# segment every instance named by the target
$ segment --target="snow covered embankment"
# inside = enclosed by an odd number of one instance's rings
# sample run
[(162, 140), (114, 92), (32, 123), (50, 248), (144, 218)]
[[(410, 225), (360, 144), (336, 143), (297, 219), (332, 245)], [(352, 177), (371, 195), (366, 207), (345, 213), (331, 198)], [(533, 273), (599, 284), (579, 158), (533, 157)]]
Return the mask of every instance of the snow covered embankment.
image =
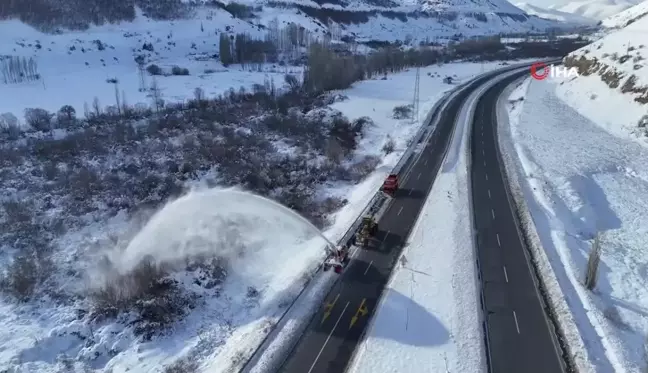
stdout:
[(611, 20), (611, 24), (618, 23), (624, 27), (609, 34), (595, 42), (571, 53), (564, 59), (565, 66), (576, 67), (580, 76), (562, 81), (555, 93), (581, 115), (605, 129), (621, 137), (639, 138), (644, 145), (648, 146), (648, 129), (645, 123), (639, 124), (645, 114), (648, 103), (648, 71), (646, 62), (647, 46), (645, 31), (648, 26), (648, 3), (644, 2), (628, 10), (616, 20)]
[[(648, 150), (633, 141), (618, 137), (600, 128), (564, 104), (555, 94), (556, 86), (547, 82), (531, 84), (527, 81), (510, 96), (508, 107), (504, 107), (505, 95), (501, 100), (499, 115), (501, 125), (500, 142), (507, 157), (506, 164), (518, 206), (522, 214), (526, 232), (531, 240), (536, 263), (539, 267), (555, 313), (569, 345), (574, 362), (580, 372), (642, 372), (647, 367), (645, 341), (648, 303), (646, 267), (643, 245), (648, 239), (648, 231), (643, 222), (648, 204), (648, 175), (643, 167), (648, 161)], [(601, 234), (602, 253), (597, 285), (591, 293), (584, 288), (583, 281), (592, 239), (596, 234)], [(510, 129), (507, 125), (506, 109), (510, 111)]]

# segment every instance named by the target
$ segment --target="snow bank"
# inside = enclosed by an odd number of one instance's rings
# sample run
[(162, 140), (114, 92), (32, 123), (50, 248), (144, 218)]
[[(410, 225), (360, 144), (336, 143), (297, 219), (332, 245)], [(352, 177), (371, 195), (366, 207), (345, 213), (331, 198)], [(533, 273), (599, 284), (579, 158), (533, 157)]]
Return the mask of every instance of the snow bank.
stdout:
[[(540, 267), (544, 282), (579, 371), (586, 372), (641, 372), (648, 366), (644, 347), (648, 326), (645, 322), (648, 299), (643, 247), (648, 237), (648, 231), (643, 223), (648, 201), (648, 177), (643, 166), (648, 162), (648, 150), (635, 142), (605, 131), (564, 104), (554, 93), (555, 84), (532, 82), (525, 95), (524, 88), (512, 94), (511, 100), (524, 96), (524, 102), (517, 101), (510, 117), (510, 129), (504, 126), (500, 132), (500, 143), (508, 155), (506, 172), (517, 176), (511, 178), (516, 195), (516, 202), (525, 216), (525, 227), (532, 238), (536, 264)], [(597, 287), (589, 293), (583, 286), (584, 271), (592, 237), (597, 233), (602, 234), (603, 250)]]

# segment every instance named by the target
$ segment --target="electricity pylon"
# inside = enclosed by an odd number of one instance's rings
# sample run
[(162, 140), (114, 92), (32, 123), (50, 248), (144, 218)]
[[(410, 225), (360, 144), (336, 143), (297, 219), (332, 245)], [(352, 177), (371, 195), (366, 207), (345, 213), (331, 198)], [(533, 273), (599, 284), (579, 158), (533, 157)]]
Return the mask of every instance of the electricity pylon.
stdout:
[(417, 66), (416, 71), (415, 85), (413, 102), (412, 123), (414, 123), (418, 122), (419, 118), (419, 110), (420, 96), (419, 98), (420, 90), (420, 66)]

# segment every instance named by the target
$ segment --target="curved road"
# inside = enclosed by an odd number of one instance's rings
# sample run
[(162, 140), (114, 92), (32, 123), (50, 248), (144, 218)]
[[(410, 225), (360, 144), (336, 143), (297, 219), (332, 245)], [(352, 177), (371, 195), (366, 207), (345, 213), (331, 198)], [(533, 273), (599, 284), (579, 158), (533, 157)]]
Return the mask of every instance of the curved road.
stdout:
[(508, 186), (502, 171), (503, 163), (498, 149), (496, 117), (496, 103), (503, 90), (527, 71), (502, 80), (484, 93), (476, 104), (471, 143), (472, 163), (471, 175), (475, 230), (477, 234), (477, 249), (484, 300), (485, 319), (488, 332), (490, 373), (560, 373), (564, 371), (562, 351), (556, 338), (555, 327), (547, 315), (545, 304), (538, 291), (537, 280), (529, 259), (530, 255), (516, 220)]
[(397, 259), (408, 236), (415, 223), (447, 150), (457, 117), (465, 101), (474, 90), (497, 74), (488, 74), (472, 83), (465, 89), (452, 98), (445, 110), (441, 111), (437, 126), (428, 142), (421, 151), (421, 156), (410, 165), (406, 165), (409, 169), (408, 175), (401, 183), (401, 188), (379, 221), (379, 232), (369, 248), (359, 250), (343, 273), (340, 279), (328, 295), (320, 311), (315, 314), (308, 327), (279, 371), (289, 373), (339, 373), (344, 372), (375, 308)]

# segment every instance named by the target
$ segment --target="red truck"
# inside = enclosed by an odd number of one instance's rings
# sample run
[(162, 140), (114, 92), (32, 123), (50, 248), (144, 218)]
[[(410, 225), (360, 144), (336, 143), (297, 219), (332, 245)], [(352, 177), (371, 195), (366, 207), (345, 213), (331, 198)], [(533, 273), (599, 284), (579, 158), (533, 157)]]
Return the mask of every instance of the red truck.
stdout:
[(381, 188), (382, 191), (390, 196), (394, 196), (399, 187), (399, 183), (398, 176), (397, 174), (390, 174), (385, 180)]

